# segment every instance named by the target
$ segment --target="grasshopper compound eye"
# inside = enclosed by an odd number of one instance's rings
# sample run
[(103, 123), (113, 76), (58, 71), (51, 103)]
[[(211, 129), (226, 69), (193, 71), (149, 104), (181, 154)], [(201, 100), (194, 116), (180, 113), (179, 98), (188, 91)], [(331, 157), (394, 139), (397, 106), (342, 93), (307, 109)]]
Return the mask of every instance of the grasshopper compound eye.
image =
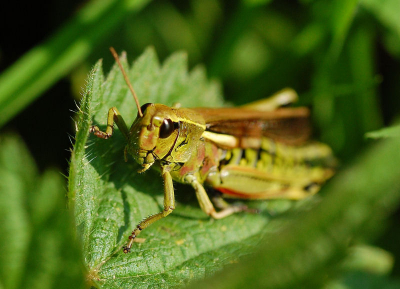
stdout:
[(162, 138), (166, 138), (170, 136), (173, 133), (174, 129), (174, 125), (171, 119), (164, 119), (164, 120), (160, 128), (159, 137)]

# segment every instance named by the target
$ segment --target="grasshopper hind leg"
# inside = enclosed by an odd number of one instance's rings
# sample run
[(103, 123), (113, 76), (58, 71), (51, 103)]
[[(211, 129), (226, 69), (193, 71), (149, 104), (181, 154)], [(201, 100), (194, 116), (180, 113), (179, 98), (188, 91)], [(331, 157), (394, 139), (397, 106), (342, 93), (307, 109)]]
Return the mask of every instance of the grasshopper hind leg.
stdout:
[(221, 209), (221, 211), (216, 211), (214, 206), (201, 183), (200, 184), (194, 176), (190, 175), (186, 177), (186, 181), (195, 189), (197, 199), (202, 210), (208, 215), (215, 219), (221, 219), (226, 217), (234, 213), (241, 212), (250, 210), (246, 206), (242, 205), (231, 205), (224, 201), (221, 196), (218, 196), (213, 199), (217, 207)]
[(287, 106), (297, 101), (298, 100), (298, 96), (296, 92), (292, 89), (290, 88), (286, 88), (279, 91), (277, 92), (273, 95), (268, 98), (253, 102), (242, 106), (243, 108), (252, 109), (260, 111), (272, 111), (280, 107)]
[(230, 207), (237, 207), (238, 212), (257, 213), (259, 213), (258, 209), (250, 208), (248, 206), (241, 203), (236, 203), (232, 204), (228, 203), (222, 196), (224, 195), (220, 192), (215, 190), (213, 190), (214, 195), (211, 199), (215, 207), (216, 207), (221, 210), (224, 210)]

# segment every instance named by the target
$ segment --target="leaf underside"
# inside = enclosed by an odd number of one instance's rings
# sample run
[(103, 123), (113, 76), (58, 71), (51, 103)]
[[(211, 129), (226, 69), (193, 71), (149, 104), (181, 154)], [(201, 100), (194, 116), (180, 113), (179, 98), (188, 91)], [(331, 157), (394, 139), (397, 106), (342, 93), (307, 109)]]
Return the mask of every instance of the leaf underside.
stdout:
[[(184, 185), (175, 185), (176, 208), (171, 215), (157, 222), (142, 232), (140, 237), (146, 239), (144, 243), (135, 243), (130, 254), (124, 254), (121, 249), (131, 232), (140, 220), (147, 216), (161, 211), (163, 207), (163, 184), (159, 174), (150, 170), (142, 174), (137, 173), (139, 167), (131, 158), (125, 163), (123, 152), (125, 144), (122, 134), (116, 128), (113, 136), (108, 140), (98, 139), (89, 133), (89, 129), (93, 122), (105, 131), (108, 108), (116, 106), (129, 127), (138, 113), (133, 99), (128, 90), (121, 73), (115, 64), (105, 80), (100, 60), (92, 70), (80, 107), (77, 118), (77, 133), (71, 161), (69, 181), (69, 194), (70, 206), (74, 208), (77, 227), (82, 240), (85, 261), (92, 284), (106, 288), (171, 288), (186, 284), (192, 280), (202, 278), (211, 274), (229, 264), (237, 262), (239, 257), (249, 254), (258, 243), (262, 236), (275, 230), (267, 225), (273, 211), (284, 211), (291, 206), (290, 202), (284, 201), (262, 202), (252, 202), (248, 204), (261, 210), (261, 214), (237, 214), (221, 220), (212, 220), (203, 213), (197, 203), (193, 189)], [(203, 68), (197, 67), (189, 73), (187, 69), (187, 61), (185, 53), (177, 53), (168, 58), (161, 67), (153, 49), (149, 48), (137, 59), (129, 70), (125, 54), (121, 58), (141, 103), (162, 103), (170, 106), (178, 102), (184, 107), (217, 107), (223, 104), (219, 83), (208, 81)]]

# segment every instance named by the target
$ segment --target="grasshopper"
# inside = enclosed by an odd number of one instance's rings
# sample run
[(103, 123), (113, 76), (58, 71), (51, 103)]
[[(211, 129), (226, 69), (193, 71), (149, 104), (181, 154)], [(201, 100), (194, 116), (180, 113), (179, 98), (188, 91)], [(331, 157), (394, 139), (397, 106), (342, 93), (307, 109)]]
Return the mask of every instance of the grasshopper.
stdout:
[[(114, 49), (110, 49), (122, 72), (135, 100), (138, 110), (138, 116), (129, 129), (116, 107), (109, 108), (106, 132), (101, 131), (96, 125), (91, 127), (90, 132), (105, 140), (112, 136), (115, 122), (128, 142), (124, 151), (126, 161), (128, 153), (143, 167), (139, 172), (144, 172), (154, 165), (161, 173), (164, 183), (164, 210), (142, 220), (131, 233), (127, 245), (122, 248), (125, 253), (130, 252), (133, 243), (141, 231), (153, 223), (169, 215), (175, 208), (173, 181), (191, 185), (195, 192), (201, 209), (212, 218), (220, 219), (240, 211), (252, 211), (243, 205), (230, 205), (222, 197), (230, 197), (248, 199), (272, 199), (276, 198), (299, 199), (315, 194), (324, 182), (333, 175), (335, 159), (328, 145), (309, 140), (310, 134), (309, 109), (305, 107), (292, 108), (284, 107), (297, 100), (297, 95), (293, 89), (285, 89), (266, 99), (236, 108), (185, 108), (171, 107), (161, 104), (147, 103), (141, 106), (125, 72)], [(213, 199), (215, 206), (221, 210), (217, 211), (206, 192), (204, 184), (222, 193)]]

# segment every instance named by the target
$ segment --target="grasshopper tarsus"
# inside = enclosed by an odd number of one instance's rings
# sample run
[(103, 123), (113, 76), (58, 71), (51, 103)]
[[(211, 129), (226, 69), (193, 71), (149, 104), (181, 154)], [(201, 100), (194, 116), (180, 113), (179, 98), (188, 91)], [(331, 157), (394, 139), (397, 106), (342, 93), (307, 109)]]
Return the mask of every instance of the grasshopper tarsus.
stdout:
[(255, 208), (248, 208), (246, 205), (246, 208), (242, 211), (244, 212), (252, 214), (259, 214), (260, 212), (260, 210)]
[(254, 214), (260, 213), (258, 209), (250, 208), (248, 206), (241, 203), (234, 204), (230, 204), (225, 201), (222, 197), (222, 193), (221, 193), (217, 191), (213, 190), (214, 196), (212, 200), (215, 206), (221, 210), (224, 210), (230, 208), (236, 213), (239, 212), (244, 212)]
[(127, 245), (123, 246), (123, 251), (126, 255), (126, 253), (130, 253), (132, 245), (134, 241), (136, 236), (135, 232), (134, 230), (128, 238), (129, 241)]
[(136, 236), (133, 231), (132, 234), (128, 237), (129, 243), (128, 241), (127, 245), (123, 246), (123, 252), (126, 254), (131, 252), (131, 248), (134, 242), (135, 243), (144, 243), (146, 239), (144, 238), (140, 238), (136, 237)]
[(243, 212), (252, 214), (256, 214), (260, 213), (260, 210), (259, 210), (255, 208), (250, 208), (246, 205), (242, 204), (234, 204), (230, 206), (235, 207), (237, 211), (235, 212)]
[(94, 125), (90, 127), (89, 132), (90, 133), (94, 133), (94, 132), (99, 130), (100, 129), (96, 126)]
[(99, 138), (106, 139), (110, 138), (111, 136), (111, 135), (107, 133), (102, 131), (96, 126), (92, 126), (89, 130), (90, 133), (92, 133)]

